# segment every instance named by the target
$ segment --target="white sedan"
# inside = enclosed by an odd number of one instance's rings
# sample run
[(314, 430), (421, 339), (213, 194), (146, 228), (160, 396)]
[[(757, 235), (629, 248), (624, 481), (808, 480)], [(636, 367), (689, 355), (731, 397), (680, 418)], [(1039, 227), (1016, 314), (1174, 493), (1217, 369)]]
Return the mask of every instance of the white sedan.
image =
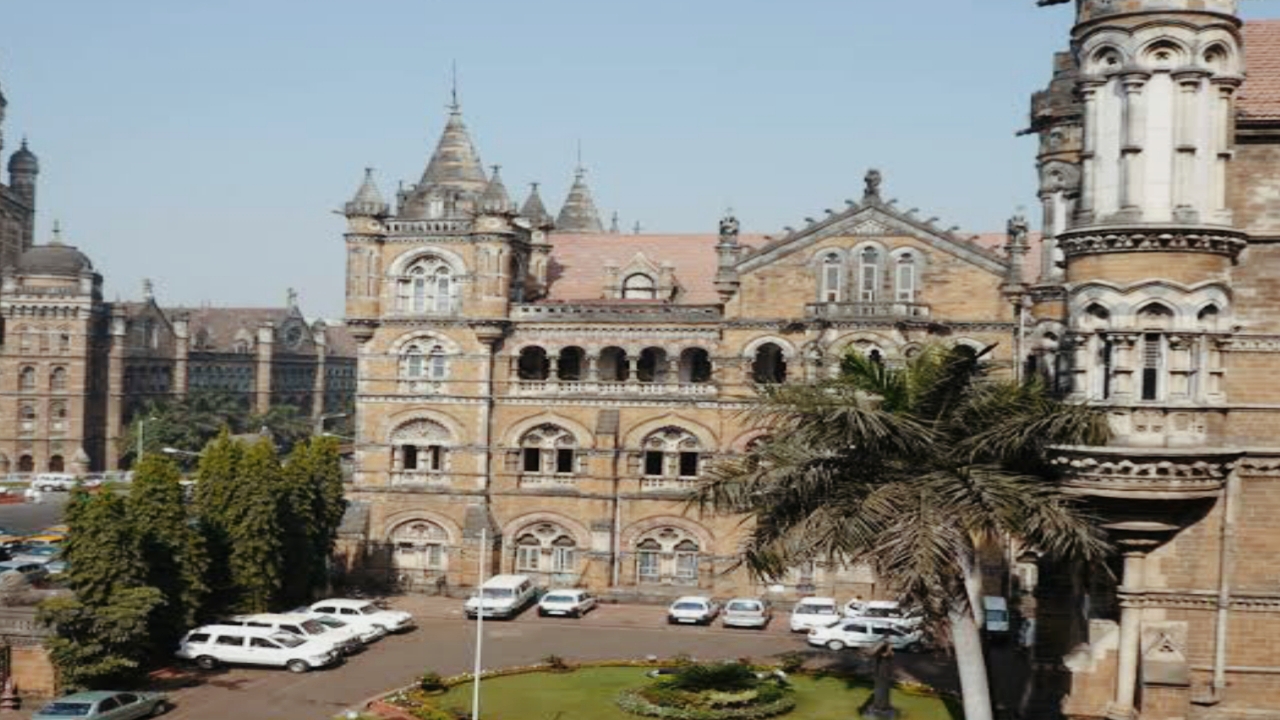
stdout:
[(808, 597), (800, 600), (792, 608), (790, 618), (790, 631), (795, 632), (806, 632), (817, 627), (825, 627), (833, 624), (840, 619), (839, 609), (834, 598), (826, 597)]
[(410, 613), (394, 610), (385, 610), (366, 600), (348, 599), (329, 599), (316, 602), (303, 611), (309, 615), (334, 617), (353, 626), (358, 630), (380, 628), (388, 632), (407, 631), (415, 627), (415, 621)]
[(558, 616), (580, 617), (596, 607), (597, 599), (586, 590), (578, 589), (557, 589), (548, 591), (538, 602), (538, 615), (544, 617), (552, 615)]
[(893, 623), (861, 618), (841, 621), (829, 627), (819, 627), (811, 629), (807, 639), (809, 644), (838, 651), (847, 648), (866, 648), (873, 647), (882, 641), (888, 641), (894, 650), (913, 651), (921, 649), (923, 636), (919, 630), (908, 630)]
[(701, 596), (686, 596), (678, 599), (668, 607), (668, 624), (710, 624), (719, 613), (720, 609), (719, 605), (709, 597)]

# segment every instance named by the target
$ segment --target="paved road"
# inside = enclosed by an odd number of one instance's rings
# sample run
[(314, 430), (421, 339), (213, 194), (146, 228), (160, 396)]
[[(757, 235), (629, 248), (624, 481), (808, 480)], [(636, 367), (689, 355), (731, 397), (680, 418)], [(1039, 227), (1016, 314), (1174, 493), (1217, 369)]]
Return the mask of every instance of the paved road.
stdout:
[[(389, 637), (339, 667), (297, 676), (284, 671), (237, 668), (206, 673), (192, 672), (187, 677), (174, 679), (175, 686), (191, 680), (196, 686), (172, 689), (176, 707), (167, 717), (171, 720), (223, 720), (233, 713), (235, 720), (326, 720), (378, 694), (410, 683), (426, 670), (448, 675), (470, 671), (475, 624), (461, 617), (460, 601), (435, 598), (412, 598), (393, 603), (416, 614), (420, 628), (408, 634)], [(650, 655), (669, 657), (683, 652), (702, 659), (768, 658), (789, 651), (808, 651), (816, 662), (855, 665), (863, 661), (855, 652), (834, 653), (806, 646), (803, 636), (787, 633), (784, 615), (766, 631), (666, 626), (663, 608), (643, 606), (604, 606), (582, 620), (539, 618), (531, 612), (512, 622), (485, 622), (485, 667), (500, 667), (536, 663), (550, 653), (574, 660), (644, 657)], [(900, 655), (904, 673), (949, 685), (955, 684), (952, 666), (945, 657)]]
[(62, 520), (63, 513), (69, 494), (58, 491), (58, 493), (43, 493), (41, 503), (0, 504), (0, 526), (17, 534), (31, 534), (50, 525), (59, 524)]

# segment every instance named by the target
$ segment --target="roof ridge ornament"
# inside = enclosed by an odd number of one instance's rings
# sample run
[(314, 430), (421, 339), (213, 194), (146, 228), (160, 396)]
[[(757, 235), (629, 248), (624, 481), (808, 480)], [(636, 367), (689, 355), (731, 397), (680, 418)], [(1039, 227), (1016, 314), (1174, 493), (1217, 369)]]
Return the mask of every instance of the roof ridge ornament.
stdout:
[(878, 204), (882, 202), (880, 193), (880, 189), (883, 178), (881, 172), (877, 169), (871, 167), (866, 174), (864, 180), (865, 187), (864, 191), (863, 202), (866, 203)]

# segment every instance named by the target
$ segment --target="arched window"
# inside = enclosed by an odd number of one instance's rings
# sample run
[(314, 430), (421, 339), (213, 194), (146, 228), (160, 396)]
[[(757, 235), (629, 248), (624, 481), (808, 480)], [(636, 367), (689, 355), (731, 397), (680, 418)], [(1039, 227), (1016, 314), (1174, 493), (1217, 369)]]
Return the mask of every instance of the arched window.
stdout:
[(58, 348), (61, 353), (69, 352), (71, 348), (71, 335), (64, 331), (59, 334)]
[(34, 471), (34, 461), (31, 455), (25, 454), (20, 456), (18, 464), (18, 472), (25, 473), (30, 473)]
[(52, 455), (48, 462), (48, 468), (50, 472), (64, 472), (65, 468), (64, 460), (62, 455)]
[(21, 368), (19, 375), (19, 389), (23, 391), (31, 391), (36, 389), (36, 368), (29, 366)]
[(35, 422), (38, 418), (35, 403), (29, 402), (23, 402), (19, 407), (19, 416), (21, 421), (26, 422)]
[(598, 361), (599, 380), (607, 382), (626, 382), (630, 376), (630, 370), (626, 351), (618, 347), (608, 347), (601, 351)]
[(650, 434), (643, 440), (642, 472), (646, 478), (688, 479), (697, 478), (701, 472), (701, 447), (698, 438), (687, 430), (677, 427), (665, 427)]
[(59, 432), (66, 430), (67, 410), (66, 403), (59, 401), (53, 401), (50, 406), (51, 430)]
[(1210, 331), (1216, 331), (1218, 328), (1218, 322), (1220, 318), (1220, 310), (1216, 305), (1210, 304), (1200, 310), (1197, 315), (1197, 319), (1203, 329)]
[(826, 302), (839, 302), (843, 295), (843, 265), (838, 254), (832, 253), (827, 255), (822, 259), (821, 270), (821, 301)]
[(627, 299), (657, 299), (657, 285), (652, 277), (643, 273), (634, 273), (624, 278), (622, 298)]
[(419, 571), (440, 571), (446, 568), (447, 534), (438, 524), (425, 520), (414, 520), (397, 526), (391, 533), (389, 539), (395, 553), (393, 561), (397, 570), (410, 572)]
[(1137, 312), (1138, 324), (1141, 329), (1156, 329), (1163, 330), (1171, 327), (1174, 319), (1174, 314), (1172, 310), (1163, 304), (1154, 302), (1146, 305)]
[(410, 313), (451, 314), (457, 311), (457, 286), (453, 268), (439, 256), (427, 256), (416, 261), (408, 267), (398, 282), (398, 307), (401, 312)]
[(880, 273), (880, 253), (875, 247), (865, 247), (858, 256), (858, 270), (859, 300), (863, 302), (875, 302), (879, 295)]
[(517, 363), (517, 374), (519, 379), (539, 381), (547, 380), (550, 374), (550, 363), (545, 349), (538, 346), (524, 347), (520, 352)]
[(393, 470), (406, 473), (441, 473), (447, 469), (447, 449), (451, 440), (451, 435), (445, 427), (431, 420), (419, 419), (404, 424), (394, 430), (391, 437)]
[(583, 369), (585, 358), (585, 351), (578, 347), (567, 347), (560, 351), (557, 364), (557, 379), (564, 381), (578, 381), (583, 379)]
[(757, 348), (752, 365), (752, 377), (755, 382), (761, 384), (775, 384), (785, 382), (787, 374), (787, 363), (782, 348), (776, 344), (771, 342), (763, 344)]
[(666, 351), (662, 348), (650, 347), (645, 349), (641, 352), (637, 365), (637, 380), (643, 383), (661, 383), (666, 382), (668, 371), (668, 359)]
[(915, 302), (917, 290), (917, 264), (915, 255), (909, 252), (901, 255), (897, 258), (895, 272), (895, 295), (898, 302)]
[(710, 381), (712, 376), (712, 366), (709, 354), (704, 348), (688, 348), (681, 353), (679, 360), (679, 383), (706, 383)]
[(527, 432), (520, 438), (521, 454), (521, 471), (526, 474), (541, 475), (551, 474), (572, 475), (577, 471), (576, 452), (577, 442), (575, 436), (567, 430), (559, 426), (551, 424), (543, 424)]
[(67, 370), (63, 367), (59, 366), (52, 369), (50, 377), (50, 391), (59, 392), (67, 390)]
[(665, 582), (675, 584), (696, 585), (699, 579), (700, 559), (702, 549), (697, 539), (685, 530), (675, 527), (661, 527), (644, 534), (636, 541), (635, 548), (637, 582), (642, 583)]
[(514, 568), (516, 572), (525, 573), (554, 574), (559, 575), (577, 573), (578, 553), (577, 542), (571, 533), (558, 524), (550, 522), (541, 522), (523, 529), (517, 533), (514, 545)]
[(439, 344), (427, 342), (414, 342), (406, 345), (401, 352), (400, 371), (403, 378), (413, 380), (423, 380), (438, 381), (446, 379), (448, 372), (448, 356), (443, 346)]

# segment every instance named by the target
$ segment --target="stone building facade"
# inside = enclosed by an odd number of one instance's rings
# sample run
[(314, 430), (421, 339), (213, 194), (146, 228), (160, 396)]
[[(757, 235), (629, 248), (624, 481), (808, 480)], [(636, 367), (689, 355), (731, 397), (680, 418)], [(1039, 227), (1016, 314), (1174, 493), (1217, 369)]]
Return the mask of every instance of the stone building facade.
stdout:
[(1072, 448), (1061, 453), (1071, 489), (1090, 502), (1119, 547), (1111, 579), (1097, 568), (1041, 567), (1036, 656), (1047, 703), (1042, 708), (1081, 718), (1271, 718), (1280, 707), (1280, 571), (1275, 558), (1280, 542), (1280, 384), (1280, 322), (1277, 318), (1280, 233), (1280, 22), (1240, 22), (1236, 0), (1077, 0), (1070, 50), (1056, 57), (1051, 85), (1033, 99), (1031, 130), (1038, 136), (1045, 253), (1039, 280), (1026, 288), (1034, 316), (1027, 365), (1054, 377), (1071, 397), (1107, 409), (1115, 436), (1109, 447)]
[[(36, 183), (39, 171), (38, 161), (24, 138), (19, 149), (10, 156), (7, 166), (9, 174), (9, 184), (0, 183), (0, 269), (13, 266), (19, 256), (32, 246), (36, 205)], [(2, 158), (5, 145), (4, 128), (7, 100), (0, 88), (0, 158)]]
[[(626, 235), (604, 231), (582, 169), (554, 221), (535, 188), (517, 208), (496, 170), (485, 172), (458, 109), (454, 108), (420, 182), (400, 192), (393, 209), (368, 176), (347, 206), (347, 324), (359, 344), (356, 463), (345, 549), (350, 564), (411, 589), (436, 590), (473, 584), (479, 571), (528, 573), (545, 585), (583, 585), (624, 597), (761, 591), (741, 572), (725, 573), (736, 561), (741, 532), (738, 519), (703, 516), (686, 504), (688, 490), (711, 462), (742, 451), (766, 431), (743, 417), (759, 384), (826, 376), (851, 349), (892, 363), (932, 340), (980, 348), (996, 344), (997, 362), (1012, 363), (1016, 318), (1006, 291), (1022, 274), (1027, 247), (1021, 239), (1005, 252), (1005, 235), (965, 238), (884, 197), (879, 172), (868, 173), (862, 195), (774, 237), (740, 235), (736, 219), (724, 218), (718, 234)], [(857, 568), (800, 568), (774, 593), (874, 592), (874, 578)]]

